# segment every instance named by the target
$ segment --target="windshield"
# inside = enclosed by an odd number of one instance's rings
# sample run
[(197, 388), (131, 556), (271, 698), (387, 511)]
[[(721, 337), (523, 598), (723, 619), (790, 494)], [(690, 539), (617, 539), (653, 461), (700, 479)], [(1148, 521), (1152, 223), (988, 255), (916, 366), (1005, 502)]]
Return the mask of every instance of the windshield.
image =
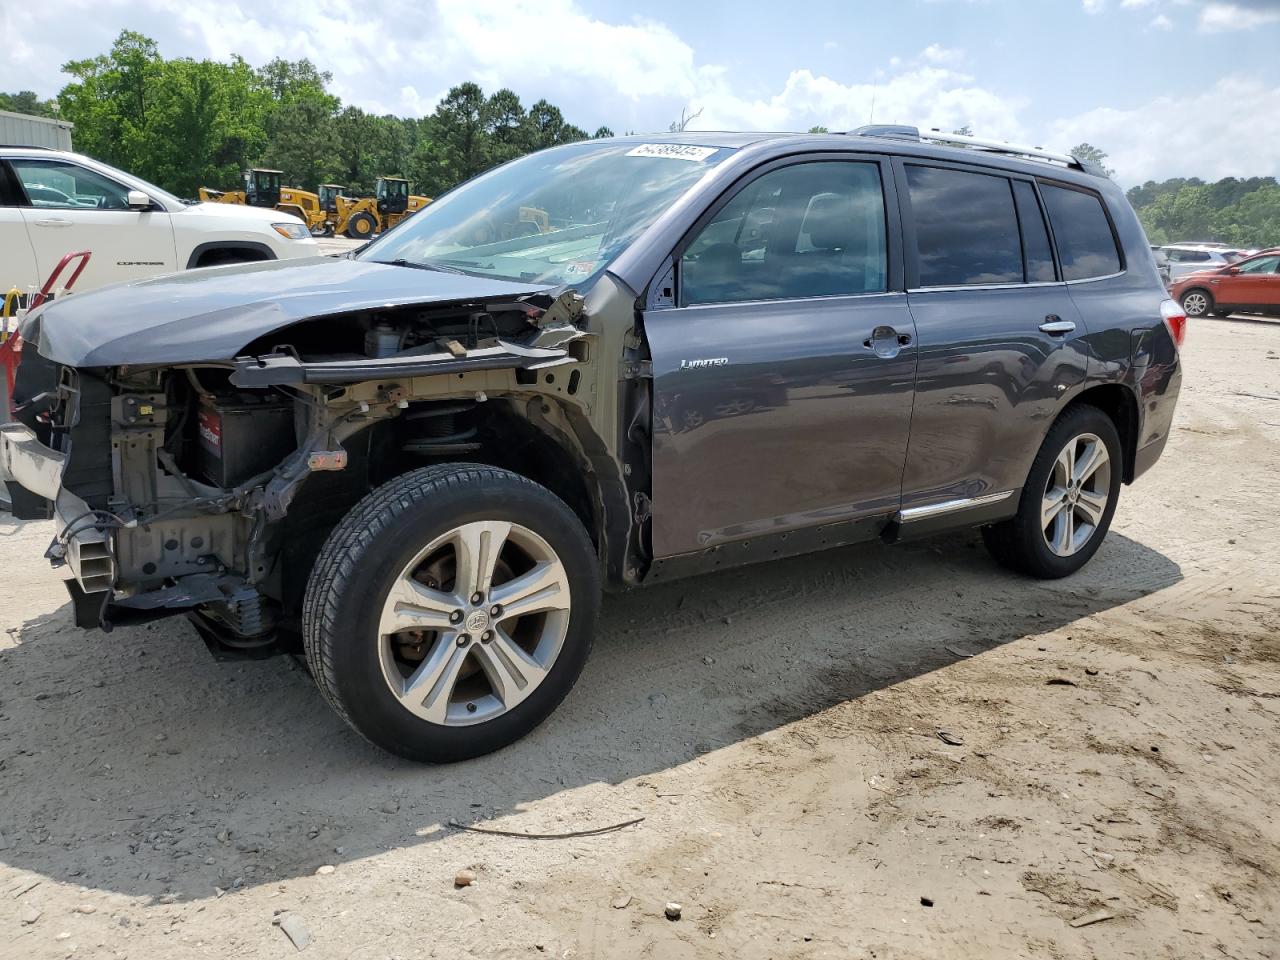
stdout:
[(731, 148), (676, 144), (588, 141), (542, 151), (501, 166), (445, 194), (359, 254), (359, 259), (390, 263), (396, 262), (498, 278), (552, 285), (580, 283), (602, 271), (636, 236), (706, 172), (733, 152)]

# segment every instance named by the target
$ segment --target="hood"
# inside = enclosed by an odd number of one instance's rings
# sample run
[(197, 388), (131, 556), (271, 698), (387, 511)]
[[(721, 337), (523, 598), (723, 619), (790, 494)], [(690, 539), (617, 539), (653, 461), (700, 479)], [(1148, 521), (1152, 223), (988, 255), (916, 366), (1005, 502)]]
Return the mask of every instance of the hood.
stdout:
[(272, 223), (289, 222), (299, 220), (295, 215), (267, 207), (255, 207), (241, 204), (201, 202), (184, 207), (175, 214), (191, 217), (215, 216), (224, 219), (268, 225)]
[(332, 257), (317, 257), (196, 270), (106, 287), (56, 300), (28, 319), (39, 323), (39, 353), (58, 364), (82, 367), (228, 361), (240, 354), (253, 340), (294, 323), (321, 316), (408, 305), (442, 305), (455, 302), (508, 299), (552, 289), (543, 285), (520, 283)]

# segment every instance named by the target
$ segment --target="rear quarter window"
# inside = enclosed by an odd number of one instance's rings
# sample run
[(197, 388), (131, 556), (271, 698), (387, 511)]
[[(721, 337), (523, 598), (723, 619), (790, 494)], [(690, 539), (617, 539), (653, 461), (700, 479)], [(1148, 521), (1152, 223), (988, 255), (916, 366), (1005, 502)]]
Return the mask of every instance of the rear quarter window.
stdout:
[(1079, 280), (1108, 276), (1121, 272), (1122, 262), (1111, 225), (1100, 198), (1095, 194), (1041, 182), (1041, 191), (1055, 238), (1065, 280)]

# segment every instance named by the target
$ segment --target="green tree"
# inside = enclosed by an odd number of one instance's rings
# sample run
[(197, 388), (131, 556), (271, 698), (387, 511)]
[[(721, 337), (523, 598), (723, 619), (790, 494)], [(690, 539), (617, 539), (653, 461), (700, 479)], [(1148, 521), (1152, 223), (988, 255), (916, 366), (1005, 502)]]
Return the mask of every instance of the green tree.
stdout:
[(491, 166), (504, 163), (524, 153), (523, 142), (524, 128), (527, 118), (525, 110), (517, 94), (508, 88), (503, 88), (490, 95), (484, 106), (482, 119), (487, 151), (487, 161)]
[(826, 126), (816, 125), (809, 128), (808, 133), (813, 134), (825, 134), (830, 132)]
[[(438, 193), (484, 170), (535, 149), (589, 138), (586, 131), (566, 121), (558, 107), (542, 99), (526, 111), (514, 90), (501, 89), (488, 96), (474, 82), (454, 86), (428, 118), (376, 117), (355, 106), (344, 107), (328, 89), (332, 77), (309, 60), (274, 59), (256, 70), (238, 56), (226, 62), (185, 58), (165, 60), (154, 41), (139, 33), (122, 30), (107, 53), (63, 65), (69, 80), (55, 100), (41, 101), (36, 93), (0, 94), (0, 108), (32, 113), (57, 113), (74, 123), (78, 149), (189, 197), (202, 185), (224, 188), (239, 184), (241, 170), (254, 166), (279, 167), (288, 184), (314, 190), (321, 181), (340, 180), (354, 193), (367, 195), (380, 175), (409, 175), (417, 192)], [(601, 126), (595, 136), (613, 136), (610, 128)]]
[(340, 107), (340, 101), (325, 90), (332, 76), (317, 69), (309, 60), (289, 61), (277, 58), (258, 70), (260, 79), (270, 99), (265, 118), (267, 145), (262, 157), (262, 164), (282, 169), (284, 182), (309, 189), (332, 176), (338, 166), (333, 146), (334, 136), (333, 120)]
[(592, 134), (591, 139), (601, 139), (614, 137), (615, 135), (612, 129), (606, 125), (602, 125)]
[(35, 92), (27, 90), (14, 93), (0, 93), (0, 110), (41, 117), (53, 118), (58, 117), (58, 104), (55, 99), (41, 100)]

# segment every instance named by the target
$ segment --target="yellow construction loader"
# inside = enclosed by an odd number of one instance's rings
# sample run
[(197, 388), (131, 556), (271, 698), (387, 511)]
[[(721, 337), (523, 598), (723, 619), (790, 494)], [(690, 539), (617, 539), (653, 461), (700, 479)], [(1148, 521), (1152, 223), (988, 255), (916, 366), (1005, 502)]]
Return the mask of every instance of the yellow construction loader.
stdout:
[(408, 179), (381, 176), (376, 180), (374, 197), (350, 198), (339, 195), (335, 197), (334, 232), (356, 239), (366, 239), (393, 227), (431, 202), (432, 198), (410, 195)]
[(256, 167), (244, 173), (244, 190), (222, 191), (204, 187), (199, 188), (199, 199), (206, 202), (241, 204), (259, 207), (268, 207), (300, 217), (314, 236), (322, 236), (331, 231), (331, 216), (326, 213), (317, 194), (291, 187), (281, 187), (282, 171)]

